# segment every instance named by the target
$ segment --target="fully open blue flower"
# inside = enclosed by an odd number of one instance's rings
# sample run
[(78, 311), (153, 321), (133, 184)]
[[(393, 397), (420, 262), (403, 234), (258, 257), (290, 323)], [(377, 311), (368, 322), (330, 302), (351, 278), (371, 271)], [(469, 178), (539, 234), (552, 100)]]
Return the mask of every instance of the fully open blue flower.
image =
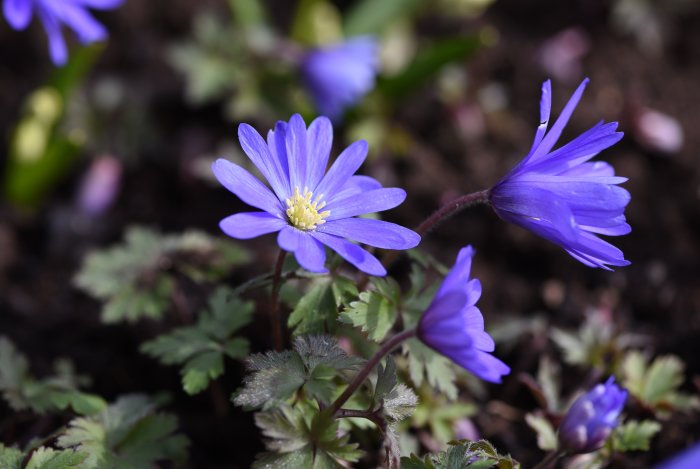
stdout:
[(540, 108), (540, 121), (530, 153), (488, 192), (490, 203), (501, 218), (531, 231), (561, 246), (573, 257), (586, 265), (611, 270), (606, 265), (621, 266), (630, 265), (620, 250), (598, 237), (599, 234), (612, 236), (625, 235), (631, 231), (623, 213), (630, 200), (629, 192), (617, 185), (628, 179), (615, 176), (613, 167), (603, 161), (589, 162), (596, 154), (619, 141), (624, 134), (616, 131), (618, 123), (599, 123), (562, 147), (552, 151), (588, 83), (586, 78), (577, 89), (550, 130), (547, 132), (551, 108), (551, 85), (549, 80), (543, 84)]
[(112, 9), (121, 5), (124, 0), (4, 0), (3, 7), (5, 17), (11, 26), (17, 30), (23, 30), (29, 25), (34, 12), (39, 17), (49, 38), (49, 47), (52, 60), (56, 65), (63, 65), (67, 61), (68, 55), (67, 47), (60, 28), (65, 25), (74, 31), (81, 42), (86, 44), (102, 40), (107, 37), (107, 30), (89, 14), (87, 8), (100, 9)]
[(573, 453), (586, 453), (594, 451), (602, 447), (614, 428), (618, 425), (618, 418), (624, 407), (628, 392), (615, 384), (613, 375), (603, 384), (599, 384), (585, 394), (579, 397), (572, 405), (563, 420), (559, 428), (559, 441), (562, 448)]
[(223, 219), (220, 224), (223, 231), (231, 237), (242, 239), (252, 238), (268, 233), (279, 232), (278, 243), (281, 248), (294, 254), (300, 265), (311, 272), (326, 272), (324, 244), (359, 269), (371, 275), (383, 276), (387, 272), (375, 257), (346, 238), (380, 248), (391, 249), (407, 249), (415, 247), (421, 238), (411, 230), (389, 222), (365, 218), (354, 218), (359, 215), (390, 209), (402, 203), (406, 196), (405, 190), (397, 188), (382, 188), (379, 182), (370, 177), (354, 175), (366, 158), (368, 147), (365, 141), (355, 142), (344, 150), (326, 173), (326, 169), (332, 144), (332, 125), (326, 117), (316, 118), (307, 129), (302, 117), (296, 113), (288, 123), (280, 121), (268, 134), (266, 143), (250, 125), (240, 124), (238, 131), (239, 139), (244, 151), (271, 186), (271, 190), (243, 168), (224, 159), (217, 160), (213, 165), (213, 171), (220, 183), (248, 204), (264, 211), (239, 213)]
[(457, 261), (444, 280), (431, 304), (421, 318), (417, 330), (417, 336), (422, 342), (482, 379), (487, 381), (500, 383), (502, 376), (510, 373), (510, 368), (500, 360), (492, 355), (495, 345), (490, 335), (484, 331), (484, 319), (476, 304), (481, 295), (481, 282), (477, 279), (470, 279), (470, 274), (472, 259), (475, 253), (471, 245), (460, 250)]
[(335, 121), (341, 117), (345, 109), (355, 104), (374, 87), (378, 64), (378, 46), (376, 40), (371, 37), (357, 37), (344, 42), (312, 50), (306, 54), (301, 64), (302, 73), (307, 86), (320, 113), (329, 117)]

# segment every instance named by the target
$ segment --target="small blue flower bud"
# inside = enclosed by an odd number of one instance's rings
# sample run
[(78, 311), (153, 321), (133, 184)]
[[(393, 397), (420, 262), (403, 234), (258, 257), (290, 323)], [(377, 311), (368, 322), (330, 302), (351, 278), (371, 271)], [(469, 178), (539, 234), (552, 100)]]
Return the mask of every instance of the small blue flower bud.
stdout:
[(588, 453), (601, 448), (618, 423), (618, 418), (623, 408), (627, 398), (627, 391), (614, 384), (614, 377), (612, 376), (603, 384), (599, 384), (576, 400), (572, 405), (563, 420), (559, 428), (559, 442), (562, 449), (572, 453)]

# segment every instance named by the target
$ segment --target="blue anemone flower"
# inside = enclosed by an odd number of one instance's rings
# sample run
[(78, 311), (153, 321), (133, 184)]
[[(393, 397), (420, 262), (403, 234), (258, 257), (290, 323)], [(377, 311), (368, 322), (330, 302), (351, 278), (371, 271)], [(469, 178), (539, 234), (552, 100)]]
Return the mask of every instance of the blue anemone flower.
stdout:
[(502, 376), (510, 373), (510, 368), (500, 360), (492, 355), (495, 345), (490, 335), (484, 331), (484, 319), (476, 304), (481, 295), (481, 282), (477, 279), (470, 279), (471, 262), (475, 252), (471, 245), (460, 250), (456, 262), (444, 280), (431, 304), (422, 316), (417, 329), (417, 337), (425, 344), (485, 381), (500, 383)]
[(626, 401), (628, 393), (614, 382), (614, 376), (612, 376), (603, 384), (599, 384), (576, 400), (571, 406), (560, 425), (558, 437), (562, 448), (573, 453), (588, 453), (601, 448), (614, 429), (618, 424), (618, 418), (622, 411)]
[(302, 60), (301, 69), (305, 82), (320, 113), (327, 116), (336, 121), (341, 117), (345, 109), (355, 104), (374, 87), (378, 64), (378, 46), (374, 37), (364, 36), (351, 39), (344, 42), (309, 51)]
[(88, 8), (108, 10), (120, 6), (124, 0), (4, 0), (3, 7), (4, 14), (9, 24), (16, 30), (24, 30), (29, 24), (34, 13), (39, 17), (48, 36), (50, 54), (54, 64), (60, 66), (66, 63), (68, 56), (67, 46), (61, 31), (62, 24), (74, 31), (81, 43), (87, 44), (105, 39), (107, 35), (106, 29), (89, 14)]
[(588, 266), (612, 270), (606, 265), (625, 266), (630, 264), (619, 249), (598, 237), (602, 235), (616, 236), (628, 234), (631, 230), (625, 219), (624, 211), (631, 198), (628, 191), (616, 185), (627, 181), (622, 177), (616, 177), (612, 166), (602, 161), (588, 162), (598, 153), (619, 141), (624, 134), (616, 131), (617, 122), (599, 123), (557, 150), (552, 151), (589, 81), (585, 79), (575, 92), (552, 127), (548, 130), (551, 107), (551, 84), (549, 80), (543, 84), (540, 108), (540, 121), (531, 150), (526, 157), (489, 191), (489, 200), (496, 213), (504, 220), (520, 226), (562, 247), (573, 257)]
[(333, 135), (332, 125), (326, 117), (318, 117), (307, 128), (301, 116), (295, 113), (288, 123), (281, 121), (268, 133), (267, 142), (248, 124), (240, 124), (238, 134), (243, 150), (269, 183), (271, 190), (243, 168), (224, 159), (218, 159), (213, 165), (213, 172), (220, 183), (246, 203), (263, 211), (234, 214), (222, 220), (219, 227), (228, 235), (240, 239), (247, 239), (274, 232), (279, 232), (277, 242), (284, 251), (293, 252), (300, 265), (311, 272), (326, 272), (324, 244), (359, 269), (371, 275), (382, 276), (387, 272), (373, 255), (347, 239), (385, 249), (407, 249), (415, 247), (420, 242), (420, 236), (411, 230), (389, 222), (365, 218), (354, 218), (358, 215), (386, 210), (395, 207), (404, 201), (406, 192), (398, 188), (383, 188), (379, 182), (368, 176), (354, 175), (366, 158), (368, 147), (366, 141), (357, 141), (346, 148), (326, 173)]
[(696, 443), (695, 445), (674, 456), (669, 460), (665, 461), (656, 467), (656, 469), (696, 469), (700, 467), (700, 443)]

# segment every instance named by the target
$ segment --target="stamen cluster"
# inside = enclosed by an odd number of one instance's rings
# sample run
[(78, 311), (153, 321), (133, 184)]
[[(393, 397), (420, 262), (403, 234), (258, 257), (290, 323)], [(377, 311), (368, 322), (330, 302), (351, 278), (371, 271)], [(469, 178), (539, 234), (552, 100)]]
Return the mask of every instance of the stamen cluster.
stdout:
[(313, 194), (306, 186), (301, 194), (299, 188), (295, 187), (293, 196), (285, 200), (287, 208), (286, 213), (290, 223), (295, 227), (301, 230), (307, 231), (315, 229), (317, 226), (325, 223), (327, 218), (330, 214), (330, 210), (319, 212), (326, 206), (326, 202), (322, 200), (323, 194), (320, 195), (313, 199)]

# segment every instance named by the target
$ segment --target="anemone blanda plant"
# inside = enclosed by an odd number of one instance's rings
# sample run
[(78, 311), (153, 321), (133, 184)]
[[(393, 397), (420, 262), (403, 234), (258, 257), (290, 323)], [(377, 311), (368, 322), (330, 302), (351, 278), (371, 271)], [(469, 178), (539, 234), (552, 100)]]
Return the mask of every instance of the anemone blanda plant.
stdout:
[(454, 265), (444, 280), (430, 305), (421, 317), (417, 329), (417, 337), (424, 343), (439, 353), (447, 357), (471, 373), (487, 381), (500, 383), (502, 376), (508, 374), (511, 368), (490, 353), (496, 348), (493, 339), (484, 329), (484, 319), (476, 304), (481, 295), (482, 289), (480, 280), (470, 278), (472, 261), (475, 251), (470, 245), (461, 249)]
[(618, 419), (624, 407), (628, 393), (614, 382), (614, 376), (610, 376), (604, 384), (598, 384), (589, 391), (577, 399), (571, 406), (559, 427), (558, 436), (561, 448), (571, 453), (588, 453), (601, 448), (619, 422)]
[(24, 30), (29, 24), (34, 14), (38, 16), (48, 36), (50, 56), (55, 65), (61, 66), (66, 63), (68, 56), (68, 49), (61, 30), (62, 26), (66, 26), (74, 31), (81, 43), (87, 44), (103, 40), (107, 37), (107, 31), (104, 26), (94, 19), (88, 11), (88, 8), (106, 10), (118, 8), (125, 0), (4, 0), (3, 7), (4, 14), (10, 26), (16, 30)]
[(590, 162), (599, 152), (617, 143), (624, 135), (617, 130), (617, 122), (599, 123), (565, 145), (553, 150), (564, 128), (578, 103), (589, 80), (585, 79), (576, 90), (551, 128), (548, 130), (551, 107), (551, 84), (549, 80), (543, 84), (540, 106), (540, 121), (532, 147), (527, 156), (489, 190), (488, 199), (495, 212), (504, 220), (520, 226), (562, 247), (573, 257), (588, 266), (610, 270), (609, 266), (625, 266), (630, 264), (619, 249), (598, 237), (598, 235), (618, 236), (627, 234), (632, 230), (625, 220), (624, 211), (630, 200), (629, 192), (617, 185), (628, 179), (616, 176), (612, 165), (602, 161)]
[(221, 184), (246, 203), (263, 211), (238, 213), (221, 220), (220, 227), (227, 235), (240, 239), (247, 239), (278, 231), (277, 242), (282, 250), (293, 253), (301, 266), (311, 272), (326, 273), (324, 244), (366, 274), (381, 276), (386, 274), (386, 270), (374, 256), (348, 239), (383, 249), (411, 249), (419, 243), (420, 237), (411, 230), (389, 222), (355, 216), (390, 209), (402, 203), (406, 196), (405, 190), (397, 188), (384, 188), (373, 177), (354, 175), (366, 158), (368, 148), (366, 141), (357, 141), (346, 148), (326, 173), (332, 142), (333, 131), (330, 121), (324, 117), (317, 118), (307, 128), (301, 116), (295, 113), (288, 122), (279, 121), (267, 136), (267, 142), (248, 124), (240, 124), (238, 134), (243, 150), (269, 183), (269, 188), (243, 168), (224, 159), (218, 159), (212, 166), (214, 174)]
[(306, 53), (301, 62), (301, 72), (306, 85), (319, 112), (335, 121), (339, 120), (346, 109), (355, 104), (374, 87), (378, 64), (378, 45), (376, 39), (370, 36), (363, 36), (349, 39), (343, 42), (310, 50)]

